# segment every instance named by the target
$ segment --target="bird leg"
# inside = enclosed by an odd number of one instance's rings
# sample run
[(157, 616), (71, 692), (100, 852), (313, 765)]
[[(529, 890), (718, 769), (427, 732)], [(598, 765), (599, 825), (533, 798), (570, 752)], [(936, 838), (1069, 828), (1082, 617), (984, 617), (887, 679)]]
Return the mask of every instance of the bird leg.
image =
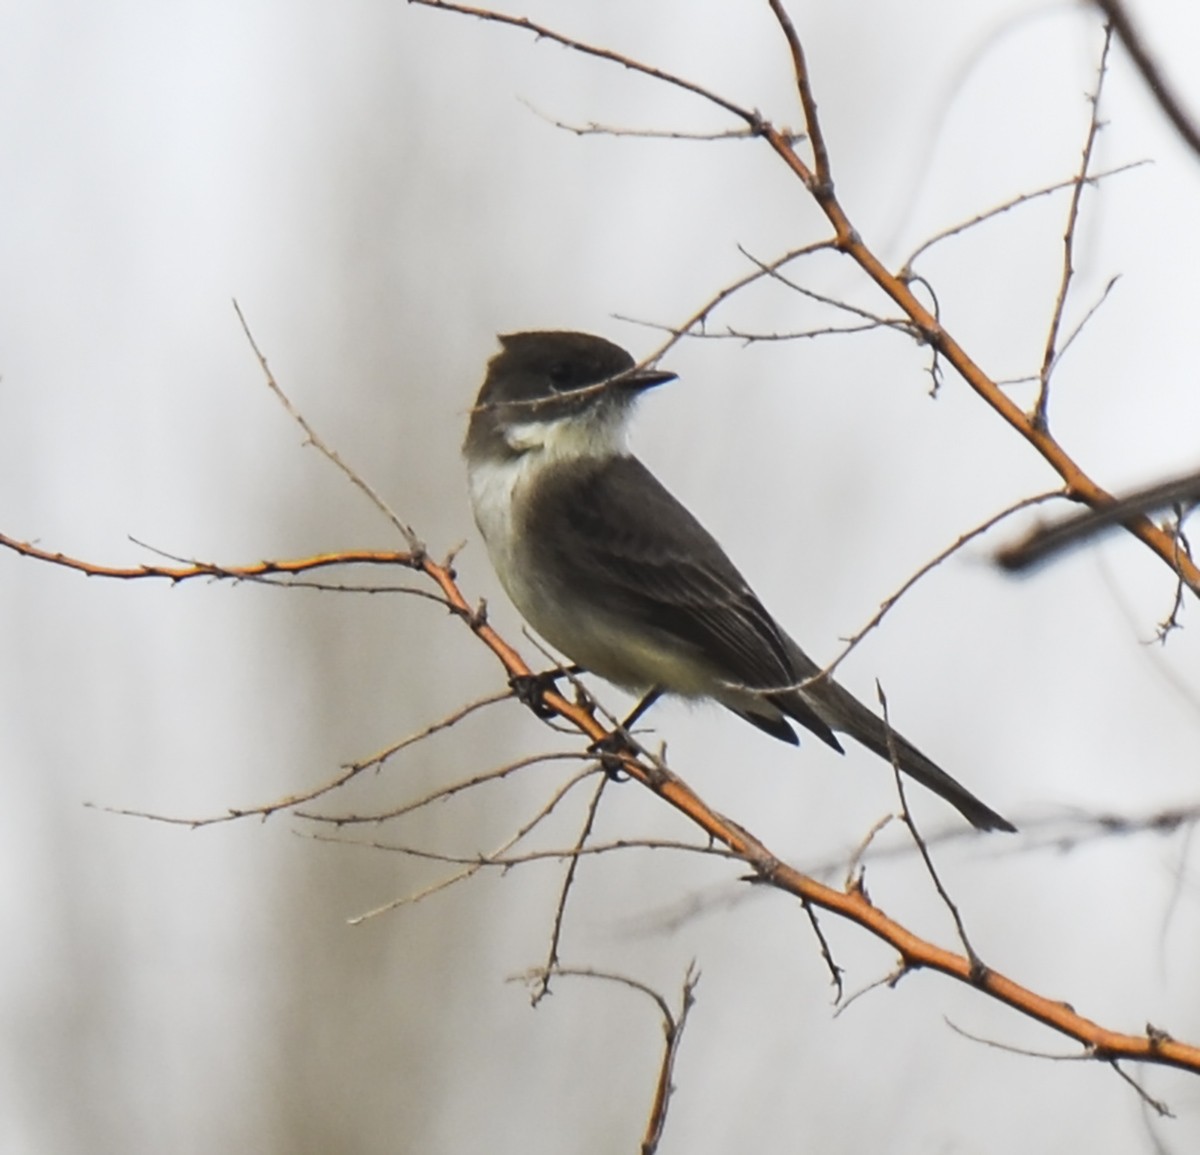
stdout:
[(620, 760), (615, 756), (624, 748), (628, 747), (631, 728), (641, 717), (661, 696), (663, 692), (662, 687), (652, 687), (641, 699), (614, 731), (605, 738), (593, 743), (589, 748), (589, 752), (598, 754), (606, 774), (615, 781), (624, 781), (628, 775), (623, 775)]

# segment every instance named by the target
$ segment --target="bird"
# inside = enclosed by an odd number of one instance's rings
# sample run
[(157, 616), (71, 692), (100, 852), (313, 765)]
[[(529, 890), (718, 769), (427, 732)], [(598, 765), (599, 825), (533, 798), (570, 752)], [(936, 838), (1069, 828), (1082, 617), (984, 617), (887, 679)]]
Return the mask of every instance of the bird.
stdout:
[[(677, 378), (672, 372), (638, 364), (626, 350), (600, 336), (563, 329), (502, 334), (472, 409), (463, 446), (471, 508), (500, 583), (529, 626), (578, 667), (642, 697), (628, 724), (662, 694), (714, 700), (775, 739), (799, 745), (794, 722), (842, 754), (838, 733), (847, 735), (891, 763), (886, 722), (830, 677), (815, 678), (821, 671), (769, 612), (718, 542), (629, 449), (628, 431), (637, 400), (645, 391)], [(954, 806), (976, 829), (1010, 831), (1016, 829), (897, 732), (889, 733), (900, 770)]]

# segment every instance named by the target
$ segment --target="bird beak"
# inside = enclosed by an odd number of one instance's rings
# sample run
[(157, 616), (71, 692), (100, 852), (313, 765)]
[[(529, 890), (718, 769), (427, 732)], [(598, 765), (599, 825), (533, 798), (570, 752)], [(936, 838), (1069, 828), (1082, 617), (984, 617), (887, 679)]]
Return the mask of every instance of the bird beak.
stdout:
[(671, 372), (648, 367), (639, 367), (612, 379), (611, 384), (634, 393), (641, 392), (676, 379), (678, 374)]

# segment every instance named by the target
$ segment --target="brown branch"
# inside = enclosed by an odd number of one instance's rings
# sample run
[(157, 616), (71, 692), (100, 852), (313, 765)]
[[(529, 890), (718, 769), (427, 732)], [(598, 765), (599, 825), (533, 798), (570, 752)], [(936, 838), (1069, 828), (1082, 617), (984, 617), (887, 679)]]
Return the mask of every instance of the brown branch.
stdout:
[[(954, 367), (969, 387), (1030, 444), (1065, 481), (1069, 498), (1096, 508), (1112, 503), (1112, 496), (1088, 476), (1058, 442), (1010, 399), (914, 295), (907, 281), (889, 271), (859, 235), (829, 186), (814, 185), (810, 172), (789, 143), (765, 120), (762, 124), (762, 136), (785, 163), (804, 182), (834, 228), (837, 245), (897, 304), (916, 326), (923, 340)], [(1125, 528), (1175, 571), (1193, 592), (1200, 595), (1200, 569), (1189, 559), (1179, 560), (1173, 537), (1142, 516), (1135, 515), (1121, 521)], [(814, 127), (810, 122), (808, 132), (813, 136)]]
[[(904, 970), (929, 969), (968, 985), (1027, 1016), (1082, 1043), (1098, 1059), (1128, 1058), (1200, 1072), (1200, 1048), (1181, 1043), (1160, 1032), (1137, 1036), (1110, 1030), (990, 969), (980, 975), (970, 959), (917, 936), (878, 908), (856, 884), (837, 890), (782, 863), (749, 831), (710, 808), (689, 786), (658, 759), (650, 760), (627, 746), (613, 752), (623, 771), (661, 798), (748, 865), (759, 881), (850, 920), (898, 950)], [(453, 568), (421, 555), (386, 555), (390, 563), (419, 567), (441, 592), (453, 612), (496, 656), (509, 677), (527, 677), (533, 673), (520, 654), (489, 625), (484, 611), (473, 609), (459, 588)], [(257, 567), (191, 566), (182, 571), (114, 570), (28, 547), (17, 552), (95, 576), (144, 577), (236, 576), (240, 568), (289, 570), (300, 562), (262, 562)], [(614, 742), (619, 736), (600, 722), (589, 702), (569, 700), (551, 686), (530, 707), (545, 707), (594, 742)], [(361, 916), (355, 922), (421, 899), (471, 875), (485, 864), (482, 860), (416, 894), (389, 903)], [(595, 770), (587, 770), (572, 778), (536, 816), (494, 853), (502, 854), (546, 816), (573, 786)], [(376, 563), (385, 555), (341, 553), (328, 558), (358, 557)]]
[(392, 565), (418, 570), (422, 568), (420, 554), (407, 551), (347, 551), (316, 555), (298, 559), (268, 560), (237, 566), (228, 566), (196, 561), (176, 566), (144, 565), (129, 567), (108, 566), (86, 561), (57, 551), (53, 552), (0, 533), (0, 546), (26, 557), (80, 572), (88, 576), (129, 580), (149, 578), (167, 580), (174, 583), (200, 578), (231, 580), (256, 580), (278, 575), (290, 575), (333, 566), (354, 565)]
[(768, 0), (771, 9), (783, 33), (791, 55), (795, 82), (803, 111), (807, 135), (810, 140), (813, 154), (813, 176), (804, 182), (814, 193), (819, 190), (822, 195), (832, 195), (833, 184), (828, 151), (818, 116), (816, 103), (811, 84), (802, 44), (789, 15), (781, 0)]
[(673, 1016), (663, 1007), (663, 1025), (665, 1045), (649, 1118), (641, 1149), (643, 1155), (652, 1155), (656, 1152), (664, 1130), (670, 1098), (674, 1090), (673, 1075), (676, 1060), (690, 1011), (695, 1002), (694, 994), (700, 975), (693, 962), (689, 967), (684, 979), (680, 1009), (677, 1016)]
[(694, 992), (701, 976), (694, 963), (689, 966), (684, 979), (679, 1014), (673, 1014), (665, 998), (650, 986), (627, 975), (585, 967), (568, 967), (538, 968), (518, 977), (538, 987), (546, 985), (551, 977), (578, 977), (599, 979), (625, 986), (648, 997), (657, 1007), (662, 1018), (665, 1038), (665, 1049), (660, 1065), (647, 1126), (640, 1149), (642, 1155), (655, 1155), (665, 1127), (669, 1101), (674, 1089), (672, 1081), (675, 1063), (690, 1011), (695, 1002)]
[[(994, 969), (979, 973), (966, 955), (950, 951), (917, 935), (879, 909), (859, 887), (837, 890), (779, 861), (766, 846), (741, 826), (712, 809), (681, 779), (660, 762), (650, 763), (631, 752), (616, 750), (612, 756), (620, 760), (622, 770), (688, 818), (708, 836), (728, 848), (750, 867), (758, 880), (855, 923), (898, 951), (904, 970), (927, 969), (961, 982), (1038, 1022), (1079, 1042), (1098, 1060), (1122, 1058), (1174, 1067), (1200, 1074), (1200, 1046), (1188, 1045), (1158, 1032), (1135, 1035), (1108, 1029), (1076, 1012), (1070, 1005), (1042, 996)], [(546, 689), (540, 703), (573, 725), (591, 741), (613, 740), (614, 735), (601, 725), (590, 708), (565, 698), (554, 689)], [(532, 673), (519, 654), (489, 627), (461, 615), (465, 621), (499, 659), (510, 677)], [(425, 568), (451, 603), (468, 607), (452, 577), (427, 560)]]

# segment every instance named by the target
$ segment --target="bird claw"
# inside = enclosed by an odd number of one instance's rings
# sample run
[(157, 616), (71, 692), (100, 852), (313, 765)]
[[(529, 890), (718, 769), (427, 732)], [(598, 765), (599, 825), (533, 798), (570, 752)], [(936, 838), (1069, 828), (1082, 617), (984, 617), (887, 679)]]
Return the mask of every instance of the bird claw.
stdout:
[(616, 731), (594, 742), (588, 748), (588, 753), (596, 755), (606, 775), (614, 782), (623, 782), (628, 780), (630, 776), (623, 766), (621, 754), (628, 753), (628, 744), (620, 731)]
[(508, 683), (518, 700), (543, 720), (555, 717), (557, 712), (543, 701), (545, 694), (550, 691), (557, 691), (557, 682), (560, 677), (567, 676), (578, 672), (578, 667), (558, 667), (538, 673), (511, 676)]

